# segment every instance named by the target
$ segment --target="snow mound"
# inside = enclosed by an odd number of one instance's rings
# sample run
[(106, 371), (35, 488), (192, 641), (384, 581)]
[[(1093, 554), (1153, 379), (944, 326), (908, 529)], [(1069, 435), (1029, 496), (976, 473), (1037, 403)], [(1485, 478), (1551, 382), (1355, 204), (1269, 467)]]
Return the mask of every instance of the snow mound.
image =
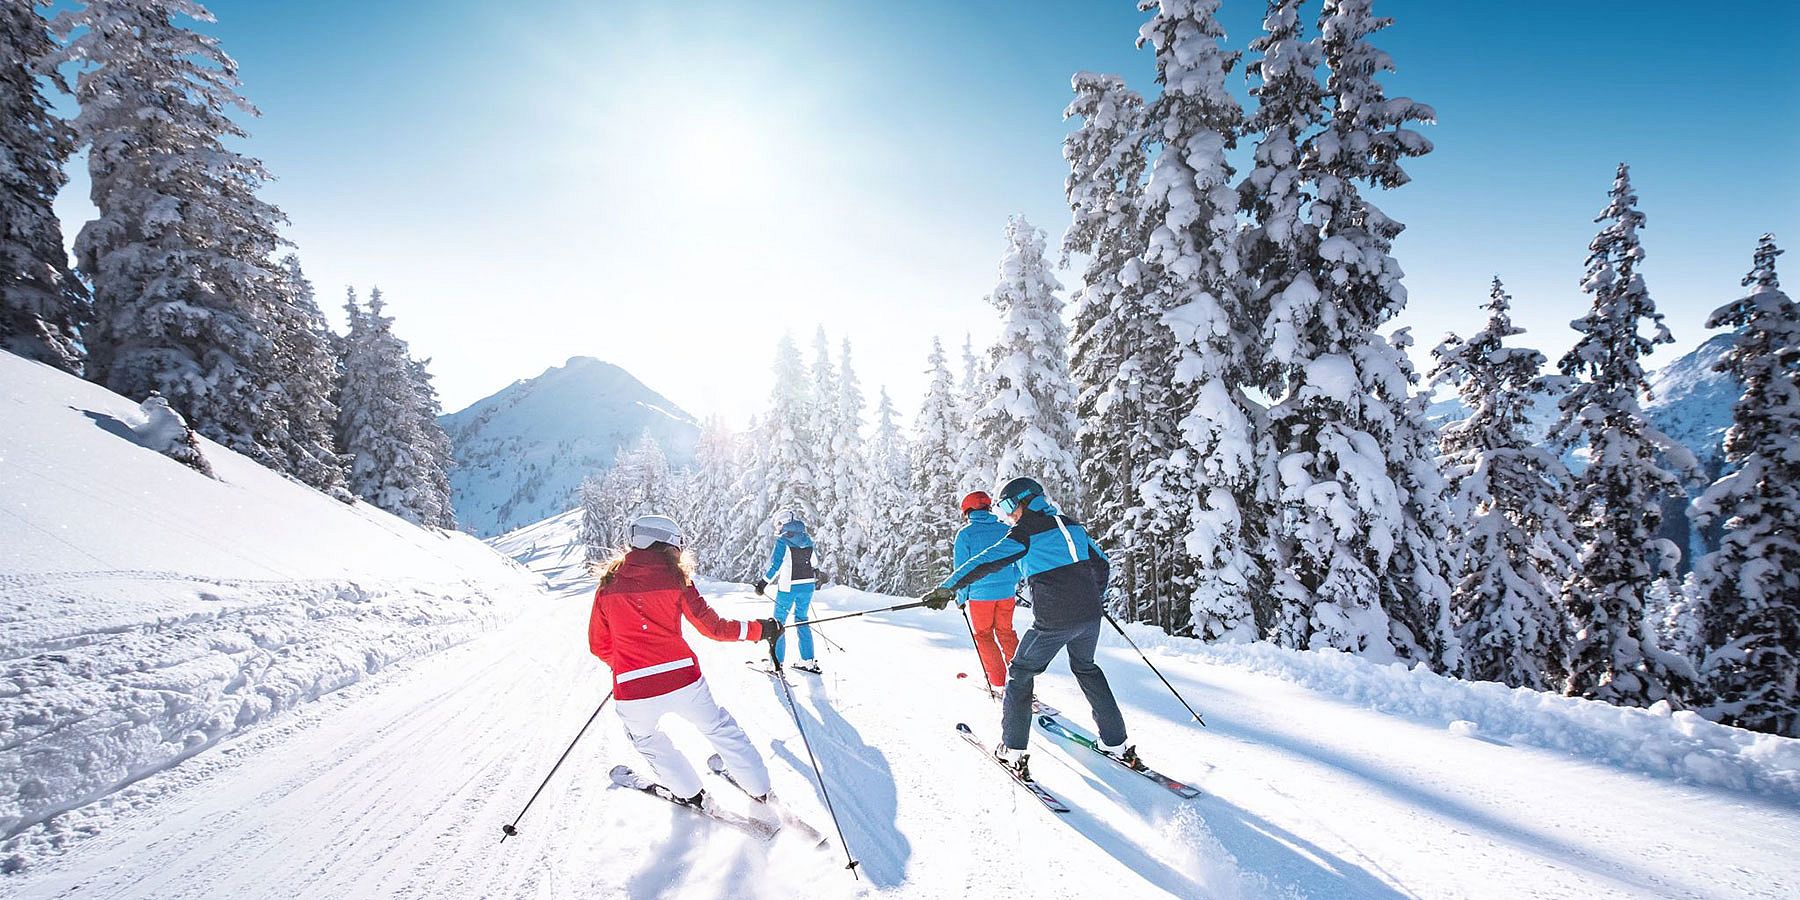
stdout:
[(1124, 625), (1140, 647), (1154, 647), (1173, 657), (1235, 667), (1267, 675), (1386, 714), (1433, 723), (1459, 736), (1541, 748), (1686, 783), (1752, 792), (1789, 801), (1800, 801), (1800, 741), (1717, 724), (1688, 711), (1670, 711), (1665, 705), (1639, 710), (1487, 682), (1460, 681), (1397, 663), (1378, 664), (1364, 658), (1332, 650), (1294, 651), (1267, 644), (1211, 644), (1170, 636), (1148, 625)]
[(9, 838), (64, 811), (91, 803), (285, 710), (359, 681), (389, 665), (467, 640), (501, 622), (543, 591), (541, 579), (465, 535), (421, 529), (365, 504), (343, 504), (201, 438), (213, 479), (143, 445), (142, 428), (151, 423), (137, 403), (45, 366), (0, 352), (0, 534), (5, 534), (0, 566), (0, 835)]

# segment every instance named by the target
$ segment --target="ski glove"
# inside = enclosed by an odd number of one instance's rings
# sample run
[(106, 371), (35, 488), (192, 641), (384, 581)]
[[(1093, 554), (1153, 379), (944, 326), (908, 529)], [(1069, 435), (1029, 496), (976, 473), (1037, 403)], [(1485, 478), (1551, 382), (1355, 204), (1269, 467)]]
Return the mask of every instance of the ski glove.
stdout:
[(763, 595), (768, 583), (766, 580), (758, 579), (752, 583), (754, 590), (757, 595)]
[(765, 618), (757, 621), (762, 639), (773, 643), (784, 629), (778, 621), (772, 618)]
[(920, 598), (925, 606), (934, 610), (943, 610), (952, 600), (956, 599), (955, 591), (941, 587), (937, 587)]

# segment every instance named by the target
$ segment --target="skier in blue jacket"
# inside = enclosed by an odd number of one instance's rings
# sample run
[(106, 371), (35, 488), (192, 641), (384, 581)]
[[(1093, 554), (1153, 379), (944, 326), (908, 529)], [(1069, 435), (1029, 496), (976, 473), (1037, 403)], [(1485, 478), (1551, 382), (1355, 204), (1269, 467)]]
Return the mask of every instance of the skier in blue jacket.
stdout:
[[(956, 602), (967, 612), (972, 636), (989, 685), (996, 689), (1004, 689), (1007, 667), (1018, 647), (1018, 638), (1012, 623), (1020, 571), (1014, 563), (995, 570), (957, 591)], [(991, 512), (992, 500), (986, 492), (977, 491), (964, 496), (960, 506), (966, 521), (954, 540), (953, 565), (958, 566), (1005, 538), (1009, 529)]]
[[(816, 674), (822, 670), (814, 657), (813, 637), (807, 623), (817, 575), (813, 562), (814, 546), (804, 522), (798, 513), (786, 512), (778, 528), (769, 564), (761, 579), (754, 583), (755, 592), (761, 596), (771, 581), (777, 588), (774, 609), (774, 620), (785, 627), (790, 611), (799, 625), (796, 629), (801, 660), (791, 667)], [(785, 661), (785, 636), (788, 629), (784, 628), (774, 644), (774, 652), (777, 660)]]
[(1102, 597), (1111, 572), (1108, 559), (1081, 524), (1060, 514), (1036, 480), (1016, 477), (1002, 488), (996, 507), (1012, 526), (1003, 539), (963, 562), (935, 589), (923, 597), (928, 607), (943, 609), (959, 590), (1009, 565), (1018, 565), (1031, 590), (1035, 623), (1022, 637), (1010, 665), (1003, 704), (1002, 739), (994, 754), (1023, 777), (1029, 778), (1026, 750), (1032, 711), (1033, 683), (1059, 651), (1067, 650), (1069, 665), (1092, 710), (1103, 751), (1136, 769), (1142, 765), (1133, 746), (1127, 745), (1127, 733), (1120, 710), (1103, 673), (1094, 660), (1103, 612)]

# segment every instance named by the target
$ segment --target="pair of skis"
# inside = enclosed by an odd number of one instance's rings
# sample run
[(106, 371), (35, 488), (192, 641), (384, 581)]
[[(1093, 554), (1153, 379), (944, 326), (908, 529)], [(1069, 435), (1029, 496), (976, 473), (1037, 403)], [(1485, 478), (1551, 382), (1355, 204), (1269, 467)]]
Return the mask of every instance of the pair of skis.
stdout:
[[(674, 795), (667, 787), (645, 778), (627, 765), (617, 765), (610, 771), (611, 779), (615, 785), (649, 794), (744, 832), (760, 840), (770, 841), (781, 831), (791, 829), (818, 847), (826, 845), (826, 837), (815, 828), (798, 817), (771, 793), (761, 799), (751, 796), (752, 800), (762, 803), (778, 816), (780, 825), (708, 804), (698, 806), (690, 805)], [(715, 753), (708, 760), (709, 769), (749, 796), (749, 792), (740, 785), (726, 768), (721, 757)]]
[[(1078, 730), (1049, 714), (1038, 714), (1038, 725), (1049, 732), (1090, 750), (1124, 769), (1147, 779), (1185, 799), (1192, 799), (1201, 793), (1198, 789), (1168, 777), (1145, 766), (1134, 767), (1121, 758), (1103, 750), (1097, 739)], [(1033, 780), (1023, 776), (1013, 767), (1008, 765), (979, 740), (967, 724), (958, 722), (955, 729), (963, 739), (1006, 772), (1018, 784), (1029, 792), (1053, 812), (1066, 813), (1071, 810), (1068, 806)]]

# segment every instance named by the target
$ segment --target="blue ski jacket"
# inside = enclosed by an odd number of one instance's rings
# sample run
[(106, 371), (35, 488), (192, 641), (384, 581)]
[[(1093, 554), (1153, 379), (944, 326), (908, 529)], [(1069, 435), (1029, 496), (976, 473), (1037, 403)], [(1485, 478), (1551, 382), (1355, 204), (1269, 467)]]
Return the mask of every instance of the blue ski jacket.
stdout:
[[(998, 543), (1008, 535), (1009, 527), (988, 510), (970, 510), (966, 525), (959, 530), (954, 542), (953, 563), (959, 567), (980, 552)], [(1014, 562), (998, 568), (957, 591), (959, 605), (969, 600), (984, 601), (1008, 599), (1016, 596), (1018, 582), (1022, 576), (1018, 564)]]
[(815, 580), (815, 570), (813, 564), (813, 542), (801, 523), (795, 521), (787, 523), (775, 539), (769, 564), (764, 574), (766, 580), (774, 583), (778, 591), (786, 591), (798, 584), (813, 584)]
[(1045, 497), (1034, 497), (1004, 538), (957, 566), (940, 587), (957, 591), (1008, 565), (1017, 564), (1029, 587), (1036, 624), (1046, 629), (1068, 628), (1095, 622), (1103, 616), (1102, 596), (1110, 576), (1110, 562), (1081, 524), (1061, 515)]

